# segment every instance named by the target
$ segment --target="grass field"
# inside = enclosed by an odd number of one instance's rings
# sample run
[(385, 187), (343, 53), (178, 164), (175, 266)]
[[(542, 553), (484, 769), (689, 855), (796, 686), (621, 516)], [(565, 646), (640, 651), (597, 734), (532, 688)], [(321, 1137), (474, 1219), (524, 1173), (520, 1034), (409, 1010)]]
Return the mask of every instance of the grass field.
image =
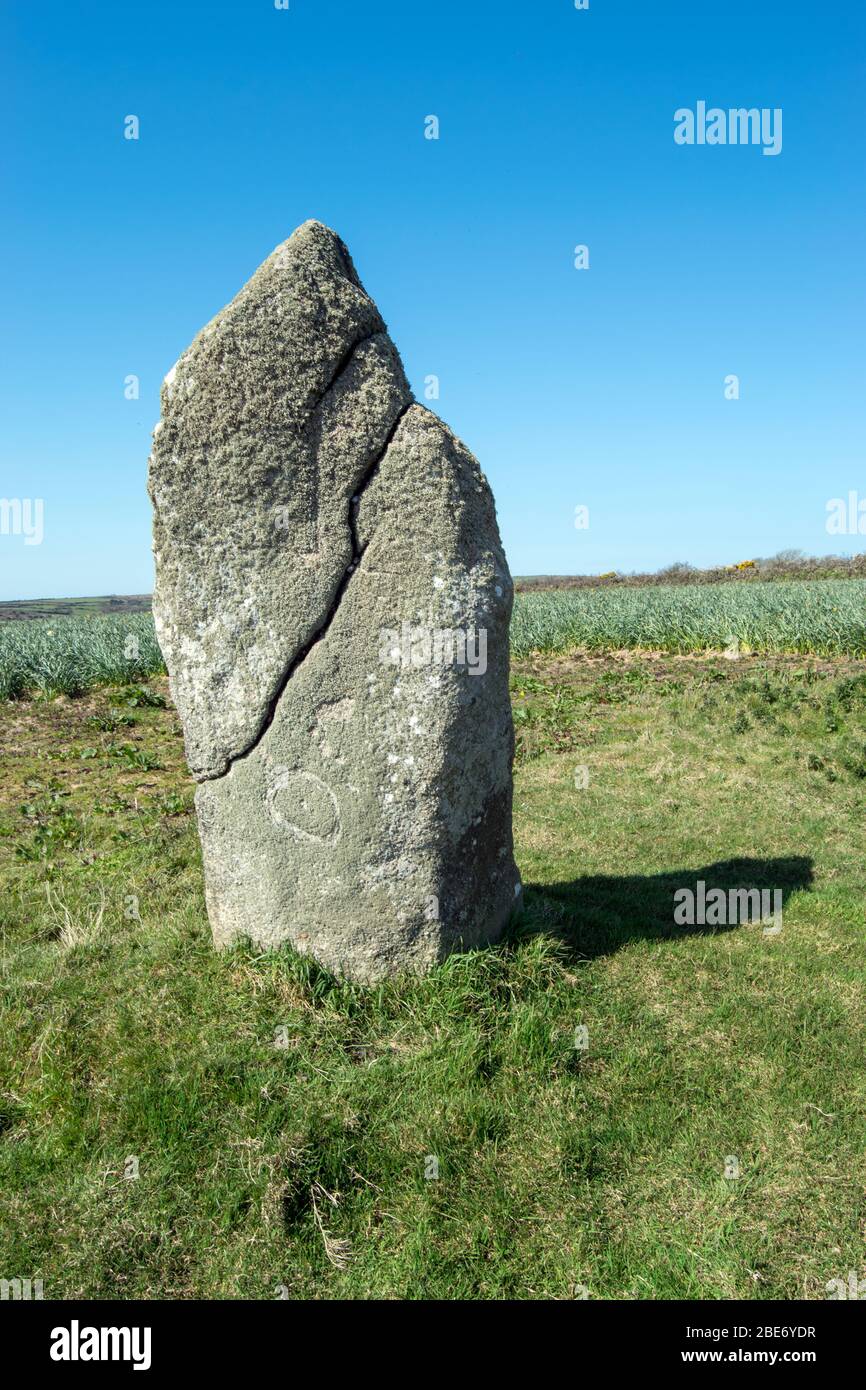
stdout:
[[(515, 663), (517, 857), (527, 886), (525, 913), (503, 945), (450, 960), (423, 981), (398, 981), (367, 991), (336, 982), (291, 953), (212, 952), (179, 727), (162, 679), (62, 699), (7, 702), (0, 711), (5, 776), (0, 793), (3, 973), (0, 1055), (0, 1277), (42, 1277), (46, 1297), (315, 1297), (824, 1299), (826, 1282), (863, 1269), (866, 1204), (863, 947), (866, 918), (866, 662), (586, 656), (530, 658)], [(773, 936), (758, 922), (725, 930), (673, 926), (672, 893), (697, 881), (783, 889), (784, 926)]]

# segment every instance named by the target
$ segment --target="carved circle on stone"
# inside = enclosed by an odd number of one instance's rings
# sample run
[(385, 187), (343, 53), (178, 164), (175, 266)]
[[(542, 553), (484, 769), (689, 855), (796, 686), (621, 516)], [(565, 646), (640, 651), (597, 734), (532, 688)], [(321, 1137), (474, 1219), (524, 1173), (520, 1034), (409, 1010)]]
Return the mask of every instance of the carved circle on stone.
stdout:
[(321, 778), (310, 772), (276, 767), (264, 801), (269, 815), (276, 826), (294, 838), (313, 844), (334, 845), (340, 841), (342, 828), (338, 802), (332, 790)]

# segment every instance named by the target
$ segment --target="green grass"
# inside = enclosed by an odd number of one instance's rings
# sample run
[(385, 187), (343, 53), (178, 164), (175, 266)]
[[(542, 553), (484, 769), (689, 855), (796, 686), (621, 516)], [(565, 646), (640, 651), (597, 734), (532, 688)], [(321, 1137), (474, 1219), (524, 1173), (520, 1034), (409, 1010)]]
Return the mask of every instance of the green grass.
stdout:
[[(163, 681), (67, 700), (7, 703), (0, 715), (6, 777), (0, 790), (0, 915), (4, 984), (0, 1017), (0, 1277), (43, 1277), (46, 1297), (191, 1297), (574, 1298), (824, 1298), (826, 1281), (864, 1270), (864, 978), (866, 755), (866, 668), (861, 663), (578, 658), (519, 661), (513, 680), (518, 742), (514, 828), (528, 906), (505, 944), (447, 961), (429, 977), (365, 990), (337, 982), (292, 953), (212, 952), (203, 903), (200, 861), (178, 727)], [(758, 923), (717, 931), (673, 927), (672, 892), (697, 881), (777, 886), (785, 892), (783, 932), (767, 937)], [(728, 1157), (737, 1156), (741, 1177), (725, 1178)], [(587, 1028), (588, 1049), (574, 1047), (577, 1028)]]

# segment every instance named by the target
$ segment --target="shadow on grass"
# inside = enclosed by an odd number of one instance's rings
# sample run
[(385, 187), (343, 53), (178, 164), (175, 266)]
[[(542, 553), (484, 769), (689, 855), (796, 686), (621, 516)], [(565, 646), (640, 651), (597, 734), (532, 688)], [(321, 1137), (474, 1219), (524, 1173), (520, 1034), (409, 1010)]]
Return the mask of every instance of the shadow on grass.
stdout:
[(771, 914), (775, 889), (782, 893), (782, 909), (792, 893), (809, 888), (813, 881), (813, 860), (800, 856), (765, 859), (736, 858), (693, 869), (686, 868), (654, 875), (612, 876), (584, 876), (565, 882), (525, 885), (525, 906), (518, 925), (519, 934), (547, 931), (568, 942), (576, 958), (591, 959), (614, 952), (633, 941), (675, 939), (685, 936), (716, 934), (734, 929), (743, 923), (735, 920), (725, 925), (704, 924), (680, 925), (674, 919), (676, 891), (686, 888), (697, 894), (698, 882), (704, 883), (706, 895), (713, 890), (751, 889), (768, 890)]

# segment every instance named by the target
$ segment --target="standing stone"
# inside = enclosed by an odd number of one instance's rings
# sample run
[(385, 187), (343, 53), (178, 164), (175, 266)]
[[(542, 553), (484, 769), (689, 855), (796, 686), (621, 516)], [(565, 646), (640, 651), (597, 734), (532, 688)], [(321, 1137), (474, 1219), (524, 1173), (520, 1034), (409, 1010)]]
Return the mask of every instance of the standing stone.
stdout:
[(268, 258), (228, 307), (203, 329), (166, 378), (149, 471), (157, 578), (153, 612), (194, 777), (209, 918), (218, 946), (246, 936), (262, 947), (289, 942), (335, 972), (370, 982), (402, 969), (425, 970), (449, 952), (496, 939), (521, 894), (511, 833), (513, 731), (508, 691), (508, 634), (513, 588), (499, 537), (492, 495), (474, 457), (439, 419), (414, 402), (398, 355), (338, 236), (317, 222), (307, 222)]

